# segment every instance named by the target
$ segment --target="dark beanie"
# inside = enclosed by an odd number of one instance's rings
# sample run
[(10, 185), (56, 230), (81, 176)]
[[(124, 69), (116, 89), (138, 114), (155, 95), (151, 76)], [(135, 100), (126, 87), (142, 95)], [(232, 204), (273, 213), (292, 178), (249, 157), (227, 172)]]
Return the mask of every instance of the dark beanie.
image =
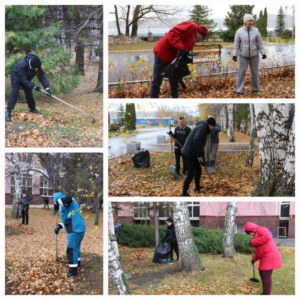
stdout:
[(203, 25), (198, 25), (197, 27), (197, 31), (203, 36), (204, 39), (208, 34), (208, 30), (209, 31), (207, 27)]
[(166, 221), (173, 223), (173, 221), (171, 217), (169, 217)]
[(215, 119), (211, 117), (207, 119), (207, 122), (208, 124), (213, 126), (214, 128), (216, 124), (216, 123)]
[(39, 58), (38, 57), (34, 57), (32, 58), (30, 63), (33, 68), (40, 68), (41, 66), (41, 62)]

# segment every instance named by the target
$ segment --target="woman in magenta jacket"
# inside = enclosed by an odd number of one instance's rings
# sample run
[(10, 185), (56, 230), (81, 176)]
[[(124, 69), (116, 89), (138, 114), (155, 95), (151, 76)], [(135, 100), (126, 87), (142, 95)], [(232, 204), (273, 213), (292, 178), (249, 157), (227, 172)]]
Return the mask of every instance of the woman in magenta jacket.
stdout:
[(282, 264), (281, 255), (277, 247), (269, 230), (265, 227), (261, 227), (248, 221), (245, 225), (245, 232), (253, 237), (251, 241), (251, 246), (255, 246), (256, 253), (253, 258), (251, 262), (253, 264), (257, 261), (259, 261), (259, 268), (258, 268), (261, 278), (263, 287), (263, 291), (262, 295), (270, 295), (272, 288), (272, 273), (273, 269), (281, 268)]

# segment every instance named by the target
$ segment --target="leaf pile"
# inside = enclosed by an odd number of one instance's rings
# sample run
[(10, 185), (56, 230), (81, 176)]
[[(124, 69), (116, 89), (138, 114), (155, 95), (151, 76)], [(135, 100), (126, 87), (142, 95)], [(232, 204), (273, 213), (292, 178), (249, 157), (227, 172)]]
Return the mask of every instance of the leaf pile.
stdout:
[[(182, 176), (177, 180), (170, 174), (169, 170), (171, 163), (170, 158), (171, 154), (167, 152), (150, 152), (150, 168), (146, 169), (135, 168), (133, 164), (130, 156), (123, 156), (122, 160), (118, 159), (113, 159), (109, 160), (109, 195), (119, 197), (135, 197), (139, 196), (147, 197), (151, 196), (162, 197), (181, 197), (184, 179)], [(254, 191), (259, 178), (259, 154), (255, 152), (254, 163), (252, 168), (244, 166), (249, 153), (245, 152), (239, 153), (218, 153), (216, 169), (217, 173), (211, 175), (213, 181), (212, 183), (202, 167), (202, 172), (200, 184), (203, 188), (199, 193), (194, 191), (194, 182), (190, 183), (189, 194), (194, 197), (201, 196), (249, 196)]]
[[(206, 77), (202, 77), (191, 83), (188, 78), (183, 80), (187, 86), (187, 90), (181, 89), (179, 94), (179, 98), (295, 98), (295, 67), (285, 67), (283, 68), (275, 68), (270, 71), (264, 71), (260, 73), (260, 90), (258, 93), (252, 92), (251, 83), (251, 75), (247, 74), (244, 86), (243, 95), (237, 95), (235, 92), (237, 77), (218, 77), (214, 76)], [(124, 87), (110, 88), (109, 93), (110, 98), (150, 98), (150, 84), (146, 83), (141, 84), (125, 84)], [(170, 98), (170, 89), (168, 83), (167, 85), (162, 86), (160, 92), (160, 98)]]
[(148, 254), (147, 256), (145, 250), (141, 248), (136, 248), (134, 249), (133, 249), (129, 251), (132, 255), (129, 259), (129, 261), (134, 262), (134, 261), (138, 261), (145, 260), (149, 258)]
[(33, 228), (28, 226), (29, 225), (23, 225), (19, 223), (12, 223), (9, 225), (19, 232), (22, 232), (23, 234), (30, 235), (34, 233), (34, 229)]
[(73, 278), (66, 278), (67, 266), (55, 261), (55, 256), (51, 260), (47, 259), (40, 260), (38, 259), (32, 260), (18, 261), (14, 267), (18, 269), (18, 272), (10, 274), (8, 277), (8, 283), (14, 283), (13, 287), (10, 288), (13, 290), (12, 294), (31, 295), (54, 295), (69, 294), (74, 291), (76, 291), (76, 287), (73, 282)]

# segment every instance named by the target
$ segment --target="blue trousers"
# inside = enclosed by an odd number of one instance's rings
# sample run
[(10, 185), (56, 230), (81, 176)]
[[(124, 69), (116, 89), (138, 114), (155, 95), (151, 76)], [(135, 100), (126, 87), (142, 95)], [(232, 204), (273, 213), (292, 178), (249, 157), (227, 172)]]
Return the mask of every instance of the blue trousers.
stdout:
[[(159, 98), (160, 87), (162, 83), (163, 79), (163, 77), (161, 74), (162, 70), (167, 66), (164, 62), (159, 59), (155, 53), (154, 55), (154, 61), (153, 76), (153, 80), (151, 85), (151, 89), (150, 98)], [(179, 81), (177, 80), (169, 80), (171, 92), (171, 97), (174, 98), (178, 98), (179, 96)]]
[(68, 234), (67, 252), (68, 264), (69, 262), (69, 267), (78, 267), (78, 261), (80, 261), (80, 248), (82, 240), (84, 236), (85, 232), (79, 233), (74, 232)]

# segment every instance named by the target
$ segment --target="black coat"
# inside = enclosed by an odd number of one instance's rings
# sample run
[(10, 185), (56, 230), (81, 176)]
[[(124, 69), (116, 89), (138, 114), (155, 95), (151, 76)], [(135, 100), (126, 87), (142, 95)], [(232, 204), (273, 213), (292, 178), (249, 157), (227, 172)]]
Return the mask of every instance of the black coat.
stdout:
[(204, 148), (206, 144), (207, 137), (210, 132), (209, 126), (207, 122), (208, 121), (201, 121), (192, 131), (189, 135), (182, 150), (182, 154), (192, 159), (197, 159), (197, 157), (201, 157), (204, 158)]
[[(210, 134), (211, 139), (211, 143), (219, 143), (219, 133), (221, 130), (221, 125), (216, 122), (215, 126), (212, 130)], [(203, 123), (201, 122), (207, 122), (205, 121), (200, 121), (196, 123), (196, 127), (197, 126), (201, 124)]]
[[(28, 88), (33, 89), (35, 85), (31, 82), (31, 81), (35, 75), (35, 72), (32, 71), (29, 65), (29, 60), (36, 56), (32, 54), (28, 54), (14, 66), (11, 72), (11, 80), (24, 86)], [(40, 73), (39, 80), (45, 89), (49, 87), (49, 83), (45, 75)]]
[(161, 241), (163, 243), (169, 236), (171, 243), (177, 243), (177, 239), (176, 236), (174, 224), (170, 225), (172, 226), (167, 226), (166, 233), (164, 237)]
[[(176, 126), (173, 136), (182, 146), (184, 146), (186, 140), (191, 131), (190, 127), (186, 126), (183, 128), (182, 129), (179, 125), (177, 128)], [(181, 149), (182, 147), (180, 147), (176, 142), (175, 144), (175, 148), (177, 148)]]
[(23, 210), (27, 210), (29, 209), (29, 205), (30, 199), (28, 195), (24, 197), (21, 197), (20, 203), (22, 211)]

